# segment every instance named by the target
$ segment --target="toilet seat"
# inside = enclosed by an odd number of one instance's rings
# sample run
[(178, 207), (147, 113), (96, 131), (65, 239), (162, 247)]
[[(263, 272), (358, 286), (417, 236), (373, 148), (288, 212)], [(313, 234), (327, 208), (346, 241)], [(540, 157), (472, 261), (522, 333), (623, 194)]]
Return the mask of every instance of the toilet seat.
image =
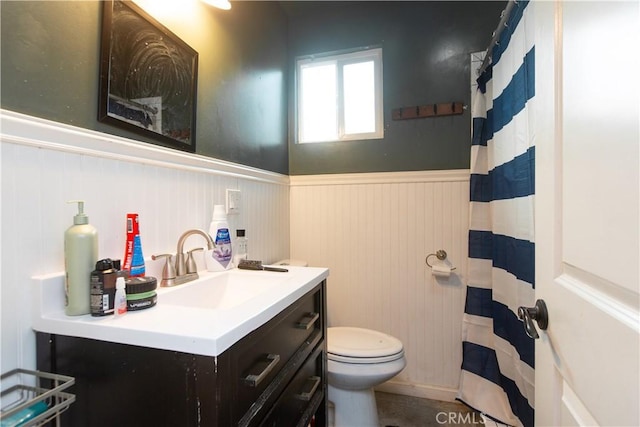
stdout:
[(327, 329), (328, 337), (327, 342), (328, 347), (327, 356), (329, 360), (345, 363), (364, 364), (372, 364), (389, 362), (397, 360), (404, 356), (403, 343), (396, 338), (381, 332), (362, 328), (348, 327), (331, 327)]

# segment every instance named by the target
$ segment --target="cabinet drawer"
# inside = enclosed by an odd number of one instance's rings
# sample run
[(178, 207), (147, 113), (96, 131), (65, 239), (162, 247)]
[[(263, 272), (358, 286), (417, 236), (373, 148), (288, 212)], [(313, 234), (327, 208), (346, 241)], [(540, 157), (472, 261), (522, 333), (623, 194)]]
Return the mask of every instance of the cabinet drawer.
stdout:
[(234, 416), (234, 421), (238, 421), (256, 401), (267, 402), (273, 397), (267, 395), (275, 392), (277, 387), (270, 385), (277, 376), (279, 382), (287, 379), (278, 377), (278, 375), (287, 365), (292, 356), (304, 345), (309, 345), (308, 341), (322, 336), (323, 331), (322, 304), (322, 294), (320, 288), (316, 288), (279, 314), (273, 319), (246, 337), (233, 348), (234, 353), (233, 357), (235, 366), (233, 370), (236, 374), (236, 393)]
[(320, 403), (325, 396), (325, 383), (326, 379), (323, 375), (323, 359), (322, 346), (319, 346), (300, 369), (282, 394), (265, 420), (262, 426), (282, 427), (302, 425), (306, 426), (317, 409)]

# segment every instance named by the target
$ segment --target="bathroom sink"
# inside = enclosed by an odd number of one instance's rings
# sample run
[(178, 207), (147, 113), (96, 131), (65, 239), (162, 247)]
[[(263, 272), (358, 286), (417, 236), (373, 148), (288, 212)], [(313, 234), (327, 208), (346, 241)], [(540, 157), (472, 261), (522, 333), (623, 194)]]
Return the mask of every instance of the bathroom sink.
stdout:
[(268, 292), (284, 282), (289, 277), (291, 273), (280, 273), (272, 272), (231, 270), (222, 274), (210, 277), (205, 277), (188, 284), (169, 289), (158, 296), (158, 303), (164, 305), (170, 305), (204, 309), (220, 310), (231, 309)]

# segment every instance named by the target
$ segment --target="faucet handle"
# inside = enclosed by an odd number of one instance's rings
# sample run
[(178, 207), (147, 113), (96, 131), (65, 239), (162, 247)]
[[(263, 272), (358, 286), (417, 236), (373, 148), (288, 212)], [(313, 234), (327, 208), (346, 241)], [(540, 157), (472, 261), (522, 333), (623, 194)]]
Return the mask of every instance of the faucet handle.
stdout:
[(197, 248), (187, 251), (186, 268), (186, 273), (188, 274), (193, 273), (197, 273), (197, 266), (194, 257), (192, 253), (196, 251), (203, 250), (205, 249), (203, 248)]
[(175, 285), (176, 271), (174, 266), (171, 262), (171, 254), (162, 254), (158, 255), (151, 255), (152, 261), (166, 256), (165, 266), (163, 267), (161, 285), (163, 287), (169, 287)]

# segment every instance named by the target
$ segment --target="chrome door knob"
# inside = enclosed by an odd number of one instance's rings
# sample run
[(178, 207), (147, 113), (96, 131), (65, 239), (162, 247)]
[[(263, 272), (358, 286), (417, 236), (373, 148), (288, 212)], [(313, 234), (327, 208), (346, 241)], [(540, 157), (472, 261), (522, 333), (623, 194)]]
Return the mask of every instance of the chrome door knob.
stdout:
[(539, 298), (536, 302), (534, 307), (518, 307), (518, 318), (523, 320), (525, 331), (530, 338), (537, 339), (540, 338), (533, 321), (535, 320), (541, 330), (546, 330), (548, 326), (548, 313), (545, 302)]

